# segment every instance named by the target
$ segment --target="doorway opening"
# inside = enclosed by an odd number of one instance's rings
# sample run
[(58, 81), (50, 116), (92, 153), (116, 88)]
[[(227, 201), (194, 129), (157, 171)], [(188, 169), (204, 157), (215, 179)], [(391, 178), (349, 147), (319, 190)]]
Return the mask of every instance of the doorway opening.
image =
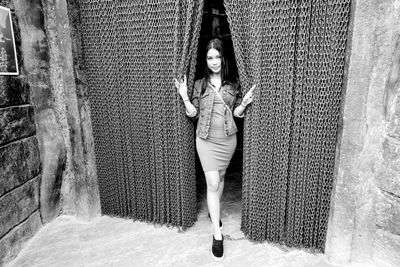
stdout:
[[(229, 25), (223, 2), (223, 0), (205, 0), (197, 54), (197, 63), (195, 76), (195, 80), (203, 78), (206, 65), (206, 46), (209, 40), (216, 37), (223, 41), (225, 49), (225, 55), (229, 69), (233, 77), (239, 78), (236, 63)], [(238, 129), (237, 136), (237, 147), (226, 172), (224, 190), (221, 201), (221, 219), (223, 222), (228, 220), (236, 224), (235, 227), (240, 227), (241, 213), (242, 182), (243, 150), (243, 119), (234, 118)], [(208, 210), (206, 202), (206, 182), (199, 158), (196, 151), (196, 169), (197, 199), (198, 209), (202, 215), (207, 216)]]

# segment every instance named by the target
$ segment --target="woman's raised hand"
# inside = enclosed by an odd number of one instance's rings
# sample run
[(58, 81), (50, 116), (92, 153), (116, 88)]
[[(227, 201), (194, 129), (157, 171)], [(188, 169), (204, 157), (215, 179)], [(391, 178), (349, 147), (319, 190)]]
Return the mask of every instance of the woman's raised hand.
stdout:
[(183, 81), (182, 78), (179, 82), (178, 80), (174, 78), (175, 86), (177, 89), (177, 91), (184, 101), (188, 99), (187, 88), (187, 81), (186, 76), (185, 74)]
[(255, 89), (256, 85), (256, 84), (251, 87), (251, 88), (246, 94), (243, 98), (242, 103), (242, 105), (246, 107), (249, 104), (253, 101), (253, 90)]

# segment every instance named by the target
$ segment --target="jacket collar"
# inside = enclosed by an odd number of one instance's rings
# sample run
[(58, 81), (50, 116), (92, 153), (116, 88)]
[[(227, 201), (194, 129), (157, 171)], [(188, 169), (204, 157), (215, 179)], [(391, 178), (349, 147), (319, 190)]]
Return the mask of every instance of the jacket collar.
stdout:
[[(223, 80), (225, 81), (222, 81), (221, 86), (226, 85), (231, 85), (233, 84), (229, 81), (227, 80)], [(209, 82), (207, 83), (211, 86), (214, 86)], [(204, 80), (206, 80), (205, 77)]]

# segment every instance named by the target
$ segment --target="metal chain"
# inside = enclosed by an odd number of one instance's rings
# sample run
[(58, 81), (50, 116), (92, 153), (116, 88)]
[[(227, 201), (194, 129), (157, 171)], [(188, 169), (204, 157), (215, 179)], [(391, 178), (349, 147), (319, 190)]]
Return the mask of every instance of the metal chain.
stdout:
[(128, 217), (158, 223), (187, 227), (193, 225), (197, 215), (196, 194), (194, 135), (193, 125), (185, 116), (184, 107), (179, 99), (173, 84), (173, 78), (183, 75), (183, 70), (188, 70), (189, 86), (193, 85), (197, 46), (200, 30), (203, 1), (172, 0), (118, 1), (80, 1), (84, 57), (87, 69), (89, 98), (92, 110), (96, 157), (102, 209), (103, 214)]
[[(324, 250), (332, 184), (338, 118), (340, 104), (350, 0), (322, 1), (296, 0), (266, 1), (260, 0), (248, 1), (226, 0), (225, 4), (231, 31), (241, 84), (245, 94), (252, 84), (258, 83), (254, 103), (248, 109), (244, 129), (242, 229), (248, 238), (260, 241), (266, 240), (291, 246), (307, 247)], [(186, 227), (191, 226), (196, 218), (195, 163), (193, 125), (185, 118), (184, 107), (173, 86), (172, 79), (187, 74), (189, 89), (193, 86), (203, 1), (170, 0), (122, 1), (80, 1), (84, 53), (86, 63), (102, 209), (103, 213)]]
[(309, 0), (299, 1), (290, 0), (272, 1), (257, 0), (251, 1), (225, 0), (225, 4), (231, 31), (241, 83), (246, 91), (253, 84), (258, 84), (254, 102), (247, 112), (244, 126), (242, 220), (242, 229), (248, 238), (258, 241), (268, 240), (290, 246), (307, 247), (323, 251), (325, 244), (334, 166), (336, 139), (341, 95), (350, 0), (327, 1), (323, 0), (313, 1)]

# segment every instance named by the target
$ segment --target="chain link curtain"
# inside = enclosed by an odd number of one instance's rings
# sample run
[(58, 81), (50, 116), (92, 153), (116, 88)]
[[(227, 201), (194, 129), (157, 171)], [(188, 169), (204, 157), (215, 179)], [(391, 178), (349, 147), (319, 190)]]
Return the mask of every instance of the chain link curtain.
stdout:
[[(260, 241), (266, 240), (291, 246), (306, 247), (324, 250), (331, 195), (341, 95), (350, 0), (308, 0), (252, 1), (224, 0), (232, 37), (241, 83), (246, 92), (256, 82), (255, 101), (247, 112), (244, 129), (242, 229), (249, 239)], [(91, 105), (101, 202), (103, 213), (187, 227), (192, 225), (196, 218), (196, 202), (193, 124), (185, 117), (184, 108), (173, 86), (172, 79), (188, 72), (189, 88), (192, 88), (196, 64), (197, 46), (202, 15), (203, 1), (175, 0), (119, 1), (80, 1), (84, 50)]]
[(246, 1), (224, 0), (231, 30), (241, 83), (247, 91), (252, 84), (258, 84), (255, 94), (255, 100), (247, 114), (244, 127), (242, 218), (242, 229), (249, 239), (260, 241), (266, 240), (291, 246), (312, 248), (324, 251), (334, 171), (336, 140), (340, 110), (350, 0), (304, 0), (300, 1), (290, 0), (271, 1), (259, 0)]
[(183, 104), (179, 99), (173, 84), (173, 78), (182, 76), (188, 70), (189, 86), (193, 86), (197, 47), (202, 15), (203, 1), (173, 0), (114, 1), (108, 0), (79, 1), (82, 27), (83, 45), (91, 107), (102, 212), (106, 214), (133, 218), (148, 221), (186, 227), (193, 225), (196, 218), (195, 154), (193, 124), (185, 117)]

